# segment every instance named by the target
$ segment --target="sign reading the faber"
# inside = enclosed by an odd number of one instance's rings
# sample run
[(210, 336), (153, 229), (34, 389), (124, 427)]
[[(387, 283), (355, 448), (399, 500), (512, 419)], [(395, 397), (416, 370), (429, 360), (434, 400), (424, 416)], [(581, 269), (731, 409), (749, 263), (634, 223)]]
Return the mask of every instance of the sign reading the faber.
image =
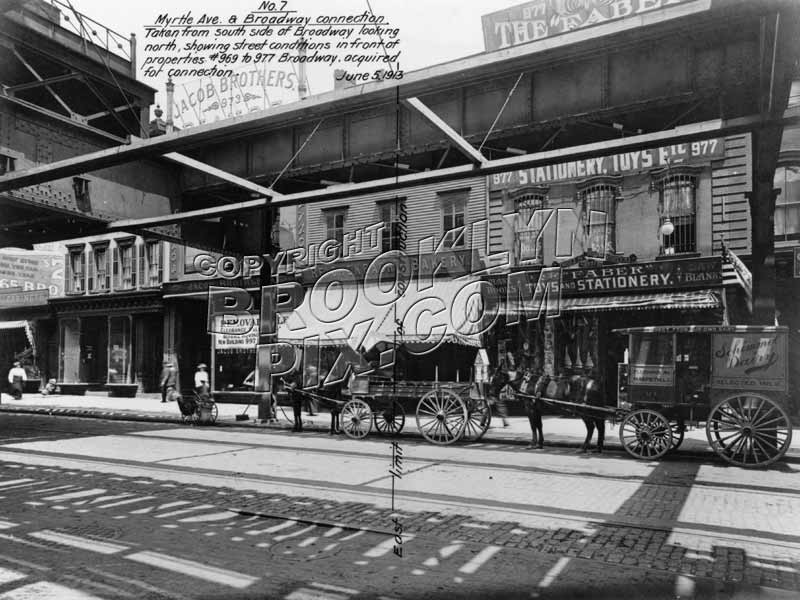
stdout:
[(653, 149), (634, 150), (622, 153), (506, 172), (489, 176), (490, 189), (516, 188), (522, 186), (536, 184), (549, 184), (606, 175), (627, 174), (657, 168), (707, 162), (724, 156), (724, 139), (718, 138), (671, 145)]
[(535, 41), (629, 17), (635, 17), (655, 10), (689, 2), (694, 0), (536, 0), (482, 16), (486, 52), (492, 51)]

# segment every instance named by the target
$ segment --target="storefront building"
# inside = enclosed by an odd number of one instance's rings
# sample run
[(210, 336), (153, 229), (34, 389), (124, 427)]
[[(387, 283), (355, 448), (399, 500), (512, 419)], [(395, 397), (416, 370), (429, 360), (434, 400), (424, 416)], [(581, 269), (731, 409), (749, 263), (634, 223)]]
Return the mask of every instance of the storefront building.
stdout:
[(59, 382), (88, 384), (89, 389), (102, 389), (109, 385), (135, 385), (141, 392), (155, 392), (158, 388), (158, 379), (162, 365), (163, 304), (161, 287), (163, 279), (163, 253), (168, 245), (164, 242), (130, 236), (94, 238), (67, 243), (65, 293), (63, 297), (50, 299), (50, 305), (57, 322), (57, 343), (58, 351), (57, 378)]
[[(743, 289), (730, 274), (731, 268), (723, 258), (723, 245), (734, 253), (749, 249), (749, 228), (746, 199), (748, 135), (635, 151), (488, 177), (490, 216), (490, 251), (509, 250), (509, 268), (486, 279), (500, 292), (502, 314), (487, 341), (493, 363), (512, 371), (528, 369), (557, 376), (586, 372), (601, 380), (609, 405), (616, 401), (617, 364), (626, 360), (625, 338), (612, 334), (616, 328), (647, 325), (736, 323), (746, 317)], [(544, 267), (558, 267), (558, 279), (549, 288), (560, 300), (548, 306), (549, 314), (525, 311), (513, 293), (507, 294), (509, 275), (522, 273), (534, 289)]]

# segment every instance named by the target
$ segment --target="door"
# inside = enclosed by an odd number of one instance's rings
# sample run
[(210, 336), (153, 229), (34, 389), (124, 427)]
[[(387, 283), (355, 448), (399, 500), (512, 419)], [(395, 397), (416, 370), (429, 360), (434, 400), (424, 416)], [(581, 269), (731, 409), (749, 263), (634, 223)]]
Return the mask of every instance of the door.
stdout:
[(675, 372), (676, 400), (682, 404), (691, 404), (706, 403), (711, 371), (711, 335), (703, 333), (678, 333), (676, 337)]

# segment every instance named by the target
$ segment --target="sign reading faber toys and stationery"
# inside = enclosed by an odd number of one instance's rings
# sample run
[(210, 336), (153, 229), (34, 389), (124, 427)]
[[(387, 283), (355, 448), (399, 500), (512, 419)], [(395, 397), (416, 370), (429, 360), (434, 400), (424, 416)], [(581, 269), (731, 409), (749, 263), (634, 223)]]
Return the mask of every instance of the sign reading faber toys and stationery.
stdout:
[(634, 150), (612, 155), (585, 159), (550, 165), (500, 173), (489, 176), (490, 189), (515, 188), (526, 185), (550, 184), (598, 176), (627, 174), (656, 168), (706, 162), (712, 159), (721, 158), (724, 154), (724, 138), (717, 138), (688, 143), (676, 144), (653, 149)]
[(629, 17), (636, 17), (655, 10), (689, 2), (693, 0), (536, 0), (482, 16), (485, 47), (487, 52), (522, 44)]

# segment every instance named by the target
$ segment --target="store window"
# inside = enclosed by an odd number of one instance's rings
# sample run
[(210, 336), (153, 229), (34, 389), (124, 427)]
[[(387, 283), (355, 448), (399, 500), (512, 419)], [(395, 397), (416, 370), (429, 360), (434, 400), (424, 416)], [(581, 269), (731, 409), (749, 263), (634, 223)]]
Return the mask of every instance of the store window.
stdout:
[(109, 351), (108, 374), (108, 383), (128, 383), (130, 375), (131, 326), (130, 317), (126, 315), (127, 316), (113, 317), (109, 319)]
[(446, 247), (462, 248), (466, 245), (464, 228), (466, 220), (465, 218), (467, 199), (467, 191), (441, 193), (439, 195), (441, 203), (442, 223), (442, 234)]
[(89, 283), (88, 285), (90, 292), (106, 292), (110, 290), (110, 286), (111, 280), (110, 275), (109, 252), (109, 242), (93, 243), (91, 249), (91, 253), (89, 277)]
[(340, 243), (343, 243), (346, 219), (346, 208), (337, 208), (324, 211), (326, 227), (326, 240), (335, 240)]
[(519, 191), (512, 197), (514, 202), (514, 209), (517, 216), (514, 223), (514, 253), (517, 264), (542, 264), (544, 251), (543, 227), (546, 221), (546, 215), (543, 210), (547, 202), (547, 188), (527, 188)]
[(128, 290), (135, 289), (136, 285), (136, 254), (135, 238), (131, 238), (123, 240), (118, 240), (114, 260), (114, 268), (115, 288), (119, 290)]
[(654, 181), (654, 188), (658, 191), (659, 227), (659, 235), (661, 242), (660, 254), (669, 255), (685, 253), (692, 253), (696, 251), (696, 199), (697, 177), (692, 171), (682, 171), (676, 172), (673, 168), (672, 173), (662, 176)]
[(163, 267), (162, 244), (158, 241), (146, 241), (143, 246), (143, 250), (142, 254), (143, 264), (141, 268), (142, 287), (157, 287), (161, 285), (163, 277)]
[(85, 293), (86, 256), (84, 245), (68, 247), (67, 264), (68, 270), (66, 284), (66, 292), (70, 294), (80, 294)]
[(775, 224), (775, 241), (788, 241), (800, 239), (800, 165), (787, 165), (776, 168), (773, 188), (781, 190), (776, 199), (774, 220)]
[(406, 250), (406, 229), (407, 221), (406, 202), (405, 198), (397, 198), (392, 200), (382, 202), (378, 205), (379, 217), (384, 225), (381, 241), (383, 252), (394, 250)]
[(578, 197), (582, 211), (583, 219), (584, 249), (588, 255), (604, 257), (610, 254), (616, 253), (616, 208), (620, 195), (620, 185), (618, 179), (601, 178), (588, 181), (578, 188)]

